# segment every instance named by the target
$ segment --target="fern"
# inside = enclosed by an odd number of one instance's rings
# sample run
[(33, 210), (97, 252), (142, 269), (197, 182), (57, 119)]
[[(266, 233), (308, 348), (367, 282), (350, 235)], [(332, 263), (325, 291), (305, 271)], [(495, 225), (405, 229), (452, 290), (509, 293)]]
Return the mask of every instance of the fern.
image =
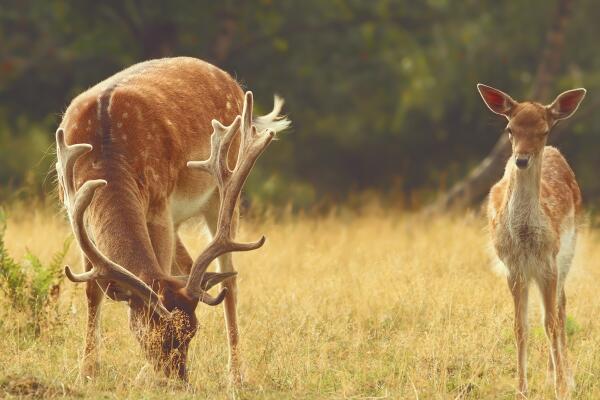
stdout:
[(4, 210), (0, 208), (0, 276), (3, 282), (2, 289), (11, 301), (13, 308), (20, 308), (24, 306), (26, 297), (24, 293), (20, 289), (25, 285), (26, 279), (26, 275), (19, 265), (9, 254), (6, 248), (4, 239), (6, 228), (6, 214)]
[(4, 235), (6, 230), (6, 213), (0, 208), (0, 287), (7, 296), (13, 309), (26, 314), (29, 327), (33, 328), (34, 334), (39, 334), (43, 325), (48, 322), (50, 306), (56, 303), (60, 290), (60, 286), (63, 280), (62, 265), (72, 241), (71, 237), (65, 240), (62, 249), (53, 255), (49, 264), (45, 265), (35, 254), (27, 250), (24, 261), (19, 263), (12, 258), (5, 247)]

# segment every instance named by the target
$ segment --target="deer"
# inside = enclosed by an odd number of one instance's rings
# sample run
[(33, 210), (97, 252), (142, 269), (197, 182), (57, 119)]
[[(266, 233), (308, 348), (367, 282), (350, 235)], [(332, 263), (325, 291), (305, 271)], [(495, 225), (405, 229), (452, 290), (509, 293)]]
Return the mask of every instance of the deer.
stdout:
[[(129, 324), (145, 355), (156, 371), (187, 381), (188, 373), (186, 362), (189, 345), (199, 326), (195, 311), (199, 302), (214, 307), (223, 302), (229, 351), (228, 370), (234, 384), (242, 380), (238, 342), (236, 273), (232, 260), (232, 252), (256, 250), (265, 243), (265, 237), (249, 244), (235, 241), (239, 220), (239, 197), (246, 180), (255, 163), (277, 133), (287, 128), (291, 122), (281, 112), (284, 100), (276, 96), (273, 110), (268, 115), (253, 117), (253, 92), (245, 92), (227, 72), (197, 58), (178, 57), (145, 61), (123, 70), (78, 95), (69, 105), (56, 132), (58, 189), (83, 259), (84, 272), (76, 273), (67, 265), (64, 272), (70, 281), (85, 284), (87, 303), (87, 328), (80, 376), (91, 380), (99, 369), (100, 317), (103, 298), (126, 302), (129, 308)], [(193, 217), (204, 218), (212, 240), (194, 260), (177, 234), (180, 224)], [(209, 290), (220, 283), (222, 288), (216, 296), (209, 295)], [(216, 260), (218, 272), (207, 272), (209, 265)]]
[(587, 93), (582, 87), (561, 93), (549, 106), (530, 101), (517, 102), (504, 92), (489, 86), (478, 84), (477, 89), (487, 107), (494, 113), (504, 116), (508, 121), (505, 132), (511, 142), (512, 154), (506, 165), (504, 175), (490, 190), (487, 208), (488, 224), (496, 259), (507, 277), (508, 286), (514, 302), (514, 332), (517, 350), (518, 398), (525, 398), (528, 392), (527, 375), (527, 340), (528, 324), (527, 317), (529, 286), (533, 280), (541, 293), (543, 309), (543, 323), (549, 345), (548, 376), (554, 384), (556, 398), (563, 399), (569, 397), (574, 381), (567, 359), (565, 282), (575, 252), (576, 238), (582, 212), (582, 197), (574, 172), (558, 149), (546, 145), (550, 131), (560, 121), (570, 117), (575, 113)]

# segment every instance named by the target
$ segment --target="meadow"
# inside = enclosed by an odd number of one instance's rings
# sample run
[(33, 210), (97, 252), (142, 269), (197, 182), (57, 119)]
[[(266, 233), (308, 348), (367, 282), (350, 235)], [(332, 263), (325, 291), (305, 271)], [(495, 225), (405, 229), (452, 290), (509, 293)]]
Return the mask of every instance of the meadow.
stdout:
[[(415, 399), (505, 399), (514, 398), (516, 365), (512, 325), (512, 302), (504, 279), (492, 272), (484, 220), (478, 213), (433, 216), (390, 210), (373, 204), (358, 211), (339, 209), (322, 216), (268, 212), (243, 219), (239, 239), (252, 240), (265, 233), (268, 243), (257, 251), (234, 256), (239, 273), (241, 341), (246, 383), (240, 388), (230, 388), (226, 377), (227, 351), (222, 309), (199, 306), (197, 313), (202, 326), (190, 348), (190, 387), (166, 379), (149, 369), (127, 325), (127, 305), (108, 301), (104, 302), (100, 373), (92, 382), (78, 378), (86, 315), (84, 288), (65, 280), (58, 301), (58, 319), (36, 336), (24, 331), (22, 318), (10, 308), (5, 297), (0, 298), (2, 304), (0, 330), (0, 397), (36, 396), (46, 398), (162, 399), (167, 398), (255, 399), (372, 398)], [(567, 284), (570, 360), (575, 372), (576, 387), (573, 398), (589, 399), (600, 398), (600, 336), (598, 282), (600, 278), (600, 231), (585, 226), (581, 231), (576, 258)], [(11, 255), (20, 260), (28, 249), (46, 261), (61, 247), (70, 230), (62, 214), (41, 209), (11, 209), (5, 241)], [(530, 399), (553, 398), (553, 386), (546, 384), (547, 343), (541, 326), (537, 294), (532, 303), (529, 359)], [(183, 228), (183, 240), (196, 255), (206, 241), (201, 221), (194, 221)], [(74, 243), (65, 260), (78, 270), (82, 266)]]

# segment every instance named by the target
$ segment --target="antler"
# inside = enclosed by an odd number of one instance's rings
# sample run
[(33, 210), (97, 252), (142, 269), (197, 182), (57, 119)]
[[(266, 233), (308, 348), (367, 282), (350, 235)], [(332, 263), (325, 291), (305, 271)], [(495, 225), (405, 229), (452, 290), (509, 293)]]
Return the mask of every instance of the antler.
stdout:
[(76, 283), (99, 279), (114, 280), (122, 287), (129, 291), (139, 299), (150, 305), (154, 311), (158, 312), (163, 317), (170, 317), (170, 313), (162, 304), (159, 297), (150, 287), (129, 271), (108, 259), (96, 246), (90, 238), (84, 223), (84, 214), (91, 202), (97, 189), (108, 184), (105, 180), (94, 180), (86, 181), (76, 192), (74, 187), (73, 170), (75, 162), (83, 155), (91, 151), (93, 146), (86, 144), (66, 145), (63, 128), (59, 128), (56, 133), (57, 155), (56, 169), (64, 192), (64, 201), (73, 232), (80, 247), (87, 258), (93, 266), (91, 270), (80, 274), (73, 273), (69, 266), (65, 266), (65, 273), (70, 280)]
[[(266, 237), (261, 237), (258, 241), (249, 243), (239, 243), (234, 241), (231, 235), (231, 226), (233, 214), (242, 188), (249, 174), (257, 159), (273, 139), (275, 133), (268, 129), (258, 133), (252, 123), (253, 99), (252, 91), (245, 94), (242, 116), (237, 116), (230, 126), (224, 126), (217, 120), (212, 120), (213, 132), (211, 139), (211, 153), (209, 159), (204, 161), (191, 161), (187, 163), (187, 167), (200, 169), (211, 174), (216, 180), (220, 198), (220, 204), (216, 234), (210, 244), (198, 257), (193, 264), (186, 288), (187, 294), (209, 305), (219, 304), (225, 297), (226, 289), (222, 289), (215, 299), (204, 290), (203, 278), (210, 263), (219, 256), (228, 252), (253, 250), (263, 246)], [(241, 140), (235, 168), (230, 170), (227, 157), (230, 145), (238, 128), (240, 128)]]

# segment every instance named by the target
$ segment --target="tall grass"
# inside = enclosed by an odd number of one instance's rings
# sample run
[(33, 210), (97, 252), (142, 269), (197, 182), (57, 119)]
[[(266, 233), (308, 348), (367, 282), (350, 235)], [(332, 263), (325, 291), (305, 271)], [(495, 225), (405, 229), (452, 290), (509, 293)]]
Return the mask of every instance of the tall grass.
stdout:
[[(190, 350), (190, 389), (151, 372), (127, 327), (127, 306), (107, 300), (104, 304), (100, 375), (88, 383), (77, 379), (85, 328), (85, 299), (83, 287), (66, 282), (58, 306), (68, 322), (33, 340), (24, 340), (18, 328), (5, 322), (0, 329), (0, 370), (12, 380), (32, 376), (50, 386), (71, 388), (67, 396), (79, 395), (91, 398), (228, 398), (235, 396), (242, 399), (321, 398), (393, 398), (398, 399), (513, 398), (516, 368), (512, 323), (512, 302), (505, 282), (491, 271), (487, 249), (487, 239), (483, 220), (475, 214), (432, 217), (383, 210), (373, 205), (360, 212), (338, 211), (322, 217), (274, 214), (244, 218), (239, 238), (251, 241), (263, 233), (269, 238), (261, 250), (236, 255), (234, 260), (239, 271), (241, 344), (246, 382), (241, 389), (229, 389), (226, 372), (227, 349), (222, 310), (200, 305), (197, 312), (201, 326)], [(567, 284), (570, 353), (577, 386), (574, 398), (600, 399), (600, 325), (596, 318), (600, 310), (600, 299), (596, 294), (600, 271), (594, 260), (600, 259), (600, 237), (595, 230), (583, 230), (575, 262)], [(69, 229), (64, 219), (35, 210), (26, 218), (9, 219), (5, 240), (7, 249), (18, 258), (29, 249), (44, 260), (61, 248)], [(529, 367), (531, 399), (544, 399), (553, 397), (553, 388), (546, 385), (547, 343), (539, 323), (539, 313), (534, 303), (531, 324)], [(206, 242), (200, 222), (186, 224), (181, 236), (195, 255)], [(65, 262), (78, 266), (77, 250), (73, 248), (67, 253)], [(5, 321), (17, 316), (7, 307)]]

